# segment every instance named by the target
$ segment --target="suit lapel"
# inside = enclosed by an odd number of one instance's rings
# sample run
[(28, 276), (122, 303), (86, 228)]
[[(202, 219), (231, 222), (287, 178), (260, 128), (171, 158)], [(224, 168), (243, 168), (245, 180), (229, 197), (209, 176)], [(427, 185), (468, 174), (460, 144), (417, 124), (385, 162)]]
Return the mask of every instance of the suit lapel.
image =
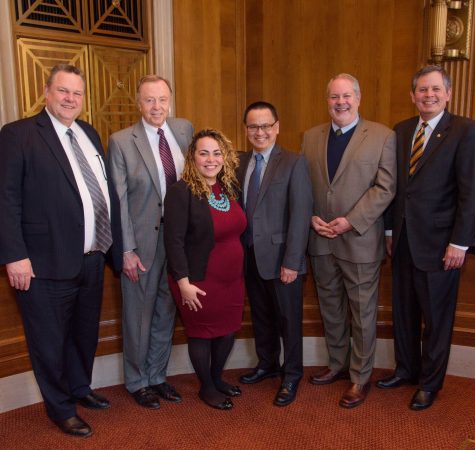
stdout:
[(46, 111), (44, 109), (37, 117), (38, 130), (47, 147), (52, 153), (57, 160), (67, 179), (80, 198), (79, 190), (70, 164), (68, 158), (49, 117)]
[(257, 209), (269, 186), (274, 177), (275, 172), (281, 160), (282, 156), (282, 151), (279, 145), (275, 144), (271, 152), (269, 160), (262, 180), (256, 205), (256, 209)]
[(184, 156), (185, 156), (188, 149), (187, 143), (188, 141), (184, 128), (179, 125), (179, 122), (177, 122), (172, 119), (167, 119), (167, 123), (169, 126)]
[(329, 125), (321, 130), (321, 134), (318, 138), (316, 144), (316, 153), (315, 157), (318, 165), (321, 172), (321, 180), (325, 180), (327, 186), (331, 183), (329, 182), (328, 165), (328, 142), (331, 124), (327, 124)]
[(156, 190), (161, 199), (161, 191), (156, 162), (154, 157), (144, 128), (141, 120), (134, 125), (132, 133), (135, 145), (143, 160), (151, 178)]
[(411, 178), (413, 178), (417, 174), (432, 155), (436, 152), (440, 145), (448, 134), (449, 127), (450, 123), (450, 115), (446, 110), (436, 127), (433, 131), (421, 157), (418, 162), (415, 170)]
[(360, 119), (352, 136), (346, 148), (343, 153), (341, 160), (331, 184), (335, 183), (344, 171), (349, 162), (353, 160), (354, 154), (357, 150), (362, 144), (367, 137), (367, 128), (364, 119)]

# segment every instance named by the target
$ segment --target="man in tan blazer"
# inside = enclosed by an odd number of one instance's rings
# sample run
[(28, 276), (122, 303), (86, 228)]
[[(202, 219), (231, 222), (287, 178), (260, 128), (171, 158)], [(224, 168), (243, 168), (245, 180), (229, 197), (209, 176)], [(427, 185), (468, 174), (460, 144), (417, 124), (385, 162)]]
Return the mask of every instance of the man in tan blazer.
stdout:
[[(327, 88), (327, 101), (331, 122), (313, 128), (304, 133), (303, 152), (309, 162), (313, 187), (314, 203), (309, 249), (325, 332), (329, 361), (328, 367), (310, 378), (310, 383), (318, 385), (328, 384), (340, 379), (351, 379), (351, 385), (343, 395), (339, 403), (341, 407), (351, 408), (363, 403), (369, 390), (376, 342), (376, 329), (378, 286), (381, 261), (385, 256), (383, 213), (393, 199), (395, 192), (395, 133), (385, 126), (359, 118), (358, 110), (361, 96), (358, 80), (349, 74), (339, 74), (330, 81)], [(348, 306), (351, 313), (351, 327), (347, 320)], [(353, 346), (350, 341), (350, 328), (353, 339)]]

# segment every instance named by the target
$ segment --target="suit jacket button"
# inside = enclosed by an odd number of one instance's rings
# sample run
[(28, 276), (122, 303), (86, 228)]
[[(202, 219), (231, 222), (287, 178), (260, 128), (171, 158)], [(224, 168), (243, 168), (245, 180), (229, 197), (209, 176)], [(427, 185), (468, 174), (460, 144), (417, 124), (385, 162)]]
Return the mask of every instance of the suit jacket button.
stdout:
[(158, 230), (160, 228), (157, 226), (155, 226), (155, 230)]

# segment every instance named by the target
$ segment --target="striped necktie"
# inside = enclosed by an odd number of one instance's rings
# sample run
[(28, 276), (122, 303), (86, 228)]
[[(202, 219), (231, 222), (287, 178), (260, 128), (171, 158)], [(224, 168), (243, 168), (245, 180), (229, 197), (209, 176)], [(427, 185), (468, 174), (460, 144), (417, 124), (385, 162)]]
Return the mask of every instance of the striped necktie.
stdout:
[(106, 254), (112, 243), (112, 239), (111, 228), (107, 205), (104, 195), (96, 177), (89, 164), (72, 130), (68, 128), (67, 133), (70, 139), (72, 148), (75, 155), (86, 185), (91, 197), (93, 205), (95, 220), (95, 241), (92, 246), (93, 251), (98, 250)]
[(428, 124), (427, 122), (423, 122), (420, 127), (416, 135), (412, 149), (410, 158), (409, 175), (412, 176), (415, 171), (418, 162), (422, 155), (424, 151), (425, 132), (425, 128), (426, 128)]
[(177, 178), (176, 170), (172, 154), (168, 143), (165, 137), (163, 129), (159, 128), (158, 130), (159, 138), (159, 152), (161, 161), (164, 169), (166, 182), (167, 187), (176, 182)]

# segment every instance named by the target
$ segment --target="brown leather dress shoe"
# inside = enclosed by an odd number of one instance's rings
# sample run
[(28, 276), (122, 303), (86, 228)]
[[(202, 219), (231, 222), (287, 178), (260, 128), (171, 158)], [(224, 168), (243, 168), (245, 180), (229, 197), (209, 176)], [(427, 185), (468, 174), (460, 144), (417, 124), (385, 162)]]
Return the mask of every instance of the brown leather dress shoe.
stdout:
[(53, 420), (54, 423), (66, 434), (78, 437), (87, 437), (91, 436), (93, 432), (91, 427), (83, 420), (78, 416), (76, 415), (64, 420)]
[(174, 403), (178, 403), (182, 401), (182, 397), (171, 384), (164, 382), (157, 385), (150, 386), (161, 398), (167, 401)]
[(310, 383), (316, 385), (321, 385), (330, 384), (336, 381), (343, 379), (349, 379), (350, 377), (348, 371), (334, 372), (328, 368), (323, 369), (315, 375), (310, 377), (309, 380)]
[(158, 394), (150, 387), (145, 387), (136, 391), (131, 394), (137, 403), (141, 406), (145, 408), (152, 409), (160, 409), (160, 402)]
[(437, 395), (437, 392), (426, 391), (422, 390), (417, 390), (412, 399), (410, 405), (410, 409), (418, 411), (426, 409), (430, 407), (433, 403)]
[(77, 400), (80, 405), (86, 408), (91, 409), (105, 409), (110, 408), (110, 402), (104, 397), (92, 391), (91, 393), (84, 397)]
[(345, 392), (339, 402), (339, 406), (346, 408), (353, 408), (363, 403), (364, 402), (369, 391), (371, 385), (369, 381), (365, 384), (359, 384), (353, 383), (349, 389)]

